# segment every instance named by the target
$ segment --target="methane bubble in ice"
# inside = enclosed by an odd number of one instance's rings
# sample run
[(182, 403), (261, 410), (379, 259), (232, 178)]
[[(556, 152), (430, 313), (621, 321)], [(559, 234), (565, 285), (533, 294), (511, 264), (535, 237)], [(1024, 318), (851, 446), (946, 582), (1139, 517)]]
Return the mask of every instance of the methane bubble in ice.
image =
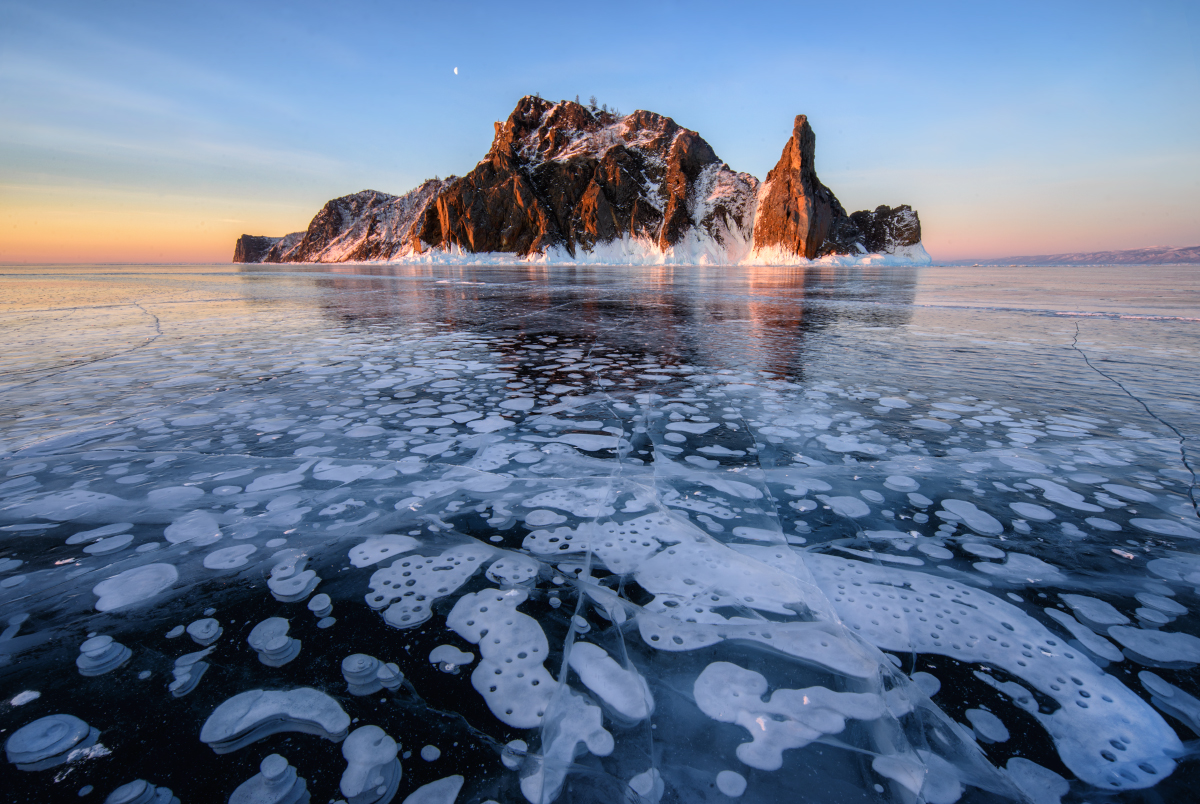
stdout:
[(319, 618), (323, 618), (329, 615), (332, 610), (332, 604), (329, 595), (323, 593), (313, 596), (308, 602), (307, 607), (313, 614)]
[(931, 698), (939, 692), (941, 688), (941, 681), (931, 674), (919, 670), (911, 675), (911, 679), (926, 696)]
[(504, 766), (510, 770), (515, 770), (520, 767), (527, 753), (528, 747), (526, 742), (520, 739), (511, 741), (504, 746), (501, 753), (501, 761)]
[(352, 804), (388, 804), (396, 794), (402, 775), (401, 763), (397, 757), (399, 745), (378, 726), (368, 725), (354, 730), (342, 744), (342, 753), (348, 764), (340, 779), (340, 791)]
[(453, 775), (427, 784), (422, 786), (405, 798), (403, 804), (455, 804), (456, 800), (465, 780), (462, 775)]
[(441, 751), (436, 746), (430, 745), (426, 745), (421, 749), (420, 754), (422, 759), (427, 762), (432, 762), (441, 757)]
[(18, 769), (28, 771), (44, 770), (68, 762), (72, 752), (88, 748), (95, 745), (99, 737), (99, 731), (78, 718), (64, 714), (55, 714), (38, 719), (16, 730), (4, 744), (8, 761), (16, 765)]
[(1013, 757), (1008, 760), (1006, 769), (1011, 779), (1030, 800), (1034, 804), (1060, 804), (1061, 798), (1069, 792), (1070, 786), (1066, 779), (1053, 771), (1022, 757)]
[(85, 543), (106, 537), (122, 533), (132, 528), (134, 524), (126, 522), (122, 522), (103, 526), (95, 529), (78, 532), (73, 535), (66, 540), (66, 544), (73, 545)]
[(120, 534), (107, 538), (101, 539), (83, 548), (83, 552), (92, 555), (105, 555), (119, 551), (129, 545), (133, 540), (132, 534)]
[(196, 644), (206, 647), (216, 641), (221, 635), (223, 631), (218, 621), (212, 618), (205, 618), (195, 621), (187, 626), (186, 631)]
[(99, 676), (114, 670), (128, 662), (132, 654), (130, 649), (113, 640), (111, 636), (101, 635), (90, 638), (80, 645), (80, 654), (75, 661), (80, 674), (87, 676)]
[(1200, 638), (1181, 632), (1168, 632), (1156, 630), (1146, 630), (1125, 626), (1113, 626), (1108, 629), (1108, 634), (1125, 647), (1130, 658), (1144, 665), (1152, 666), (1188, 668), (1200, 663)]
[(910, 477), (901, 475), (893, 475), (886, 478), (884, 485), (890, 489), (901, 492), (915, 492), (919, 487), (917, 481)]
[(976, 735), (986, 742), (993, 743), (1006, 742), (1009, 738), (1009, 732), (1001, 720), (989, 711), (980, 709), (967, 709), (965, 714)]
[(1019, 502), (1014, 502), (1009, 505), (1020, 517), (1031, 520), (1040, 521), (1049, 521), (1055, 519), (1055, 514), (1042, 506), (1031, 503)]
[(492, 563), (485, 572), (486, 577), (495, 582), (501, 584), (516, 585), (530, 580), (538, 575), (540, 563), (530, 557), (518, 554), (506, 554)]
[(1194, 734), (1200, 736), (1200, 700), (1176, 686), (1149, 671), (1141, 671), (1138, 676), (1144, 688), (1151, 693), (1151, 702), (1158, 709), (1177, 718), (1188, 726)]
[(639, 796), (641, 801), (649, 802), (653, 804), (660, 801), (665, 791), (665, 785), (658, 770), (651, 768), (632, 777), (628, 783), (630, 789)]
[(281, 667), (296, 658), (301, 648), (300, 640), (288, 637), (289, 623), (285, 618), (273, 617), (262, 621), (254, 627), (247, 638), (247, 642), (258, 654), (260, 662), (270, 667)]
[(310, 800), (305, 780), (298, 777), (296, 769), (280, 754), (270, 754), (260, 762), (260, 772), (236, 788), (229, 799), (229, 804), (307, 804)]
[(1081, 647), (1092, 655), (1097, 664), (1101, 666), (1109, 662), (1118, 662), (1123, 661), (1124, 657), (1121, 651), (1110, 642), (1097, 634), (1085, 625), (1079, 622), (1066, 613), (1054, 608), (1046, 608), (1044, 613), (1061, 625), (1077, 640), (1071, 644)]
[(443, 672), (448, 673), (457, 673), (460, 667), (468, 665), (473, 662), (475, 658), (474, 654), (467, 652), (463, 652), (451, 645), (441, 645), (434, 648), (429, 655), (429, 660)]
[(993, 536), (1003, 533), (1003, 527), (1001, 523), (989, 514), (979, 509), (972, 503), (966, 501), (954, 499), (944, 499), (942, 503), (943, 508), (956, 518), (962, 521), (969, 528), (979, 534)]
[[(174, 796), (172, 790), (166, 787), (158, 787), (142, 779), (137, 779), (115, 789), (105, 800), (105, 804), (180, 804), (180, 799)], [(262, 804), (268, 804), (265, 799)], [(296, 804), (301, 800), (297, 799)]]
[(172, 672), (174, 680), (167, 686), (173, 697), (182, 697), (194, 690), (199, 683), (208, 666), (202, 659), (212, 652), (212, 648), (206, 648), (205, 650), (188, 653), (176, 659)]
[(271, 595), (281, 602), (297, 602), (306, 598), (313, 592), (321, 580), (314, 571), (306, 569), (307, 557), (298, 551), (285, 551), (274, 556), (279, 560), (272, 569), (267, 582)]
[(192, 546), (204, 546), (215, 542), (221, 539), (222, 533), (216, 518), (210, 512), (199, 510), (193, 510), (177, 519), (165, 529), (164, 534), (167, 541), (173, 544), (188, 543)]
[(178, 573), (175, 567), (169, 564), (158, 563), (147, 565), (124, 571), (96, 585), (92, 591), (99, 598), (95, 606), (97, 610), (103, 612), (116, 610), (137, 604), (150, 599), (167, 589), (178, 580)]
[(633, 721), (644, 719), (653, 712), (654, 702), (647, 683), (633, 668), (623, 668), (600, 646), (586, 642), (576, 642), (571, 649), (569, 663), (585, 686), (623, 719)]
[(434, 557), (412, 556), (399, 559), (386, 569), (377, 570), (371, 577), (369, 584), (372, 592), (365, 597), (372, 609), (384, 609), (384, 621), (396, 628), (412, 628), (431, 618), (433, 601), (455, 591), (482, 567), (484, 560), (493, 554), (493, 549), (477, 544), (453, 546)]
[(1077, 617), (1090, 627), (1102, 630), (1110, 626), (1127, 624), (1129, 619), (1118, 611), (1109, 603), (1087, 596), (1072, 594), (1060, 594), (1061, 598), (1074, 612)]
[[(922, 573), (811, 554), (806, 558), (809, 567), (848, 628), (883, 650), (941, 654), (966, 663), (989, 663), (1024, 681), (1058, 704), (1053, 714), (1041, 713), (1029, 692), (1014, 682), (1000, 682), (985, 674), (976, 676), (1010, 697), (1036, 717), (1053, 737), (1061, 759), (1079, 778), (1103, 789), (1118, 790), (1149, 787), (1173, 771), (1181, 744), (1172, 729), (1144, 701), (1081, 654), (1060, 643), (1059, 638), (1021, 610), (989, 593)], [(1120, 741), (1125, 749), (1114, 752), (1111, 740)]]
[(257, 547), (250, 544), (242, 544), (223, 548), (214, 551), (206, 556), (203, 562), (205, 568), (213, 570), (224, 570), (235, 569), (247, 564), (251, 555), (257, 551)]
[(199, 738), (219, 754), (229, 753), (270, 735), (282, 732), (298, 732), (316, 735), (337, 742), (345, 738), (351, 720), (334, 699), (312, 688), (299, 688), (288, 691), (249, 690), (231, 697), (217, 707), (203, 725)]
[(740, 760), (751, 767), (771, 771), (782, 768), (784, 750), (803, 747), (827, 734), (839, 734), (844, 730), (846, 719), (873, 720), (885, 714), (883, 699), (872, 693), (838, 693), (819, 686), (799, 690), (777, 689), (768, 696), (767, 679), (758, 673), (727, 662), (716, 662), (709, 665), (694, 682), (694, 694), (699, 709), (713, 719), (742, 726), (750, 733), (752, 740), (737, 747), (736, 754)]
[(747, 784), (745, 777), (734, 771), (726, 770), (718, 773), (716, 779), (717, 786), (721, 793), (729, 797), (734, 798), (740, 797), (745, 791)]
[(395, 663), (383, 663), (374, 657), (363, 654), (353, 654), (342, 660), (341, 669), (344, 678), (352, 695), (361, 696), (370, 695), (382, 689), (395, 690), (403, 683), (404, 675)]
[(419, 547), (421, 543), (415, 538), (405, 535), (384, 535), (370, 538), (366, 542), (351, 549), (349, 555), (352, 565), (360, 568), (372, 565), (386, 559), (395, 557)]
[(468, 641), (479, 645), (482, 657), (472, 675), (472, 685), (484, 698), (493, 714), (503, 722), (516, 728), (533, 728), (540, 725), (556, 686), (553, 678), (542, 664), (550, 656), (545, 633), (535, 619), (515, 610), (528, 596), (522, 588), (502, 591), (491, 589), (461, 596), (447, 617), (447, 626)]
[(554, 711), (547, 713), (548, 718), (554, 725), (544, 730), (541, 757), (530, 756), (534, 770), (520, 780), (520, 786), (523, 794), (531, 804), (548, 804), (557, 798), (565, 781), (568, 770), (579, 752), (578, 745), (582, 742), (591, 754), (602, 757), (611, 754), (615, 746), (614, 738), (603, 726), (603, 714), (599, 708), (591, 704), (584, 698), (568, 690), (566, 696), (560, 696), (554, 702)]

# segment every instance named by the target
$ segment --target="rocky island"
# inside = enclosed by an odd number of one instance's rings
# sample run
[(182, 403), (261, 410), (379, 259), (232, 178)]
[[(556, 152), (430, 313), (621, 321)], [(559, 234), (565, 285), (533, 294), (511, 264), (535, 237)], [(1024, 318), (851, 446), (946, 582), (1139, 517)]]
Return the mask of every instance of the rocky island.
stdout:
[(402, 196), (367, 190), (328, 201), (305, 230), (280, 237), (243, 235), (236, 244), (233, 263), (406, 261), (411, 262), (494, 262), (515, 259), (554, 263), (786, 264), (822, 258), (841, 263), (900, 262), (919, 265), (930, 261), (922, 246), (919, 215), (907, 205), (847, 213), (832, 191), (820, 182), (815, 170), (815, 135), (805, 115), (799, 115), (778, 162), (763, 181), (731, 169), (699, 134), (653, 112), (639, 111), (623, 116), (570, 101), (553, 102), (526, 95), (504, 123), (495, 122), (495, 138), (485, 158), (464, 176), (429, 180)]

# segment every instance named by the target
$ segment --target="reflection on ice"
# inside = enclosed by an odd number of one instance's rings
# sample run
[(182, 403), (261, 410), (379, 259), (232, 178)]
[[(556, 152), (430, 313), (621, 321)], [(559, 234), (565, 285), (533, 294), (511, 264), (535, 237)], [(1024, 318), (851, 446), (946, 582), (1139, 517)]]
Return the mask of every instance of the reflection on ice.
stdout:
[[(62, 376), (16, 389), (30, 411), (57, 399), (65, 421), (14, 425), (0, 454), (0, 668), (6, 677), (7, 758), (24, 783), (51, 792), (71, 773), (130, 801), (170, 800), (150, 778), (205, 800), (390, 802), (786, 800), (798, 790), (828, 790), (830, 799), (943, 802), (1136, 796), (1145, 787), (1178, 797), (1194, 780), (1187, 741), (1200, 732), (1196, 606), (1200, 529), (1178, 440), (1070, 353), (1051, 376), (1017, 376), (1024, 351), (1000, 382), (965, 355), (959, 378), (928, 356), (964, 338), (914, 326), (910, 294), (815, 284), (799, 307), (777, 286), (746, 303), (748, 325), (772, 333), (752, 349), (741, 329), (721, 329), (740, 303), (697, 289), (632, 301), (591, 295), (563, 320), (574, 293), (539, 281), (424, 288), (421, 278), (365, 273), (320, 274), (335, 325), (272, 318), (269, 331), (245, 320), (192, 326), (161, 315), (162, 337), (118, 363), (90, 365), (107, 384)], [(381, 279), (411, 282), (444, 325), (420, 324), (412, 297), (358, 292)]]

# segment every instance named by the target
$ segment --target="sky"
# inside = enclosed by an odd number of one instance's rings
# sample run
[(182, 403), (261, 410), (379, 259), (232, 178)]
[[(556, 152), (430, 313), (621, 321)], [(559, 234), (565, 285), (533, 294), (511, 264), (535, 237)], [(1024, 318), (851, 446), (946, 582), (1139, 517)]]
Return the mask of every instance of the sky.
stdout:
[(849, 210), (908, 203), (920, 213), (926, 248), (936, 260), (1200, 244), (1200, 2), (813, 2), (405, 2), (30, 2), (0, 2), (0, 262), (228, 262), (240, 233), (279, 235), (304, 229), (327, 199), (366, 189), (402, 194), (428, 177), (464, 174), (488, 151), (494, 128), (526, 93), (554, 99), (592, 96), (625, 112), (648, 108), (699, 132), (731, 167), (763, 178), (779, 157), (797, 113), (807, 114), (817, 136), (817, 173)]

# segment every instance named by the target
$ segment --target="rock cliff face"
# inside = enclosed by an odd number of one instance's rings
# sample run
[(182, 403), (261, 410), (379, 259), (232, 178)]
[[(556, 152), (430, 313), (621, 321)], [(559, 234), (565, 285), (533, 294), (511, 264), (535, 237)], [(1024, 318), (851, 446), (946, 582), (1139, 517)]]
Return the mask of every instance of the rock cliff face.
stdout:
[(814, 167), (815, 137), (804, 116), (799, 116), (780, 160), (762, 185), (753, 176), (731, 170), (700, 135), (660, 115), (642, 110), (622, 117), (567, 101), (552, 103), (536, 97), (524, 97), (504, 124), (498, 123), (488, 155), (465, 176), (429, 181), (401, 197), (369, 190), (329, 201), (305, 231), (276, 239), (243, 235), (235, 250), (234, 262), (329, 262), (410, 259), (489, 253), (584, 260), (604, 252), (612, 262), (642, 262), (672, 255), (679, 262), (738, 263), (757, 252), (810, 259), (831, 254), (857, 255), (919, 245), (920, 231), (916, 215), (908, 206), (847, 214), (832, 192), (818, 181)]
[(236, 242), (232, 263), (249, 263), (262, 262), (268, 251), (282, 238), (243, 234)]

